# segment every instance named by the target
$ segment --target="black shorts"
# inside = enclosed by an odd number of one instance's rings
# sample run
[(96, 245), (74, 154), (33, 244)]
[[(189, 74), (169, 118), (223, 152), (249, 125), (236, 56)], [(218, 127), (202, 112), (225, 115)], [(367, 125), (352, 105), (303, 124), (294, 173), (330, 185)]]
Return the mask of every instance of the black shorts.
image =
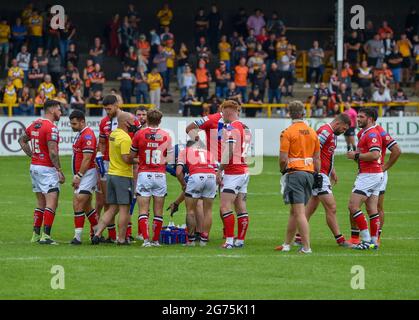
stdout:
[(355, 136), (355, 127), (350, 127), (344, 134), (345, 137), (350, 137)]
[(402, 63), (402, 68), (410, 68), (411, 66), (411, 58), (409, 57), (404, 57)]

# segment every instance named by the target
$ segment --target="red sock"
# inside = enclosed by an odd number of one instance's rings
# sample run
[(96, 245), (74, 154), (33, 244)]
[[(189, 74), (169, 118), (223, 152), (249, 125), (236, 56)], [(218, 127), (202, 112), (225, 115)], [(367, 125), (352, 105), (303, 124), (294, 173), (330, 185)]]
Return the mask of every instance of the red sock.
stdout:
[(295, 236), (295, 242), (301, 242), (302, 240), (301, 236), (298, 232)]
[(84, 227), (85, 217), (85, 213), (83, 212), (74, 212), (74, 224), (76, 229), (79, 229)]
[(380, 223), (380, 218), (378, 212), (377, 214), (371, 215), (370, 218), (370, 229), (371, 237), (379, 237)]
[[(227, 238), (226, 237), (226, 233), (225, 226), (223, 226), (223, 239)], [(221, 211), (220, 212), (220, 217), (223, 223), (224, 223), (223, 215)]]
[(161, 228), (162, 230), (163, 221), (163, 217), (159, 216), (154, 216), (153, 223), (153, 236), (152, 240), (154, 241), (158, 241), (160, 236)]
[(234, 238), (234, 237), (235, 217), (232, 211), (228, 212), (223, 214), (223, 218), (225, 233), (226, 238)]
[(139, 215), (138, 222), (138, 233), (139, 235), (142, 234), (144, 239), (145, 240), (149, 240), (149, 230), (148, 219), (148, 215), (144, 214), (143, 215)]
[(345, 237), (341, 234), (335, 236), (335, 241), (336, 239), (337, 244), (341, 244), (345, 242)]
[(36, 230), (39, 235), (40, 228), (42, 227), (44, 214), (44, 210), (39, 208), (36, 208), (34, 211), (34, 221), (33, 225), (35, 232)]
[(357, 225), (360, 231), (367, 230), (368, 228), (367, 220), (366, 219), (362, 211), (359, 211), (354, 214), (353, 213), (353, 218)]
[(133, 223), (129, 222), (127, 227), (126, 234), (126, 238), (128, 238), (132, 236), (132, 224)]
[(51, 209), (49, 208), (45, 208), (44, 213), (44, 232), (48, 235), (50, 235), (52, 226), (54, 221), (55, 216), (55, 212)]
[(109, 238), (115, 241), (116, 241), (116, 229), (115, 224), (111, 224), (113, 225), (108, 225), (107, 227)]
[(240, 240), (245, 240), (246, 233), (248, 228), (249, 220), (248, 215), (247, 213), (237, 214), (238, 222), (238, 235), (237, 239)]
[(90, 234), (91, 236), (95, 233), (94, 232), (93, 228), (98, 224), (98, 217), (96, 209), (92, 209), (89, 213), (86, 213), (86, 215), (90, 223)]

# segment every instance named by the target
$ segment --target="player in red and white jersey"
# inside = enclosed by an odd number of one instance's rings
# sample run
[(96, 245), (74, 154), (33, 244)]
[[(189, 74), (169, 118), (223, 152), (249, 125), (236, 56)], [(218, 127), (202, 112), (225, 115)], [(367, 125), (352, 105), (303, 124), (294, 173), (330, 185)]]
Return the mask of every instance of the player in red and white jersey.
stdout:
[[(116, 95), (111, 94), (105, 97), (103, 101), (104, 110), (108, 114), (100, 121), (99, 130), (98, 156), (103, 156), (103, 161), (104, 167), (100, 173), (101, 177), (99, 185), (100, 185), (100, 192), (96, 192), (96, 210), (99, 217), (103, 208), (106, 211), (108, 207), (106, 203), (106, 185), (107, 173), (109, 169), (109, 135), (118, 127), (118, 117), (122, 111), (120, 108), (121, 103), (120, 98)], [(109, 234), (108, 242), (116, 242), (116, 231), (115, 224), (113, 223), (107, 227)], [(129, 135), (133, 138), (134, 134), (141, 126), (138, 120), (134, 120), (134, 126), (130, 130)], [(130, 221), (127, 231), (127, 237), (131, 238), (131, 223)]]
[[(250, 131), (238, 118), (238, 111), (239, 105), (233, 101), (228, 101), (223, 103), (223, 121), (227, 124), (222, 134), (222, 139), (223, 147), (221, 161), (217, 177), (217, 183), (221, 185), (220, 208), (223, 218), (226, 241), (222, 247), (226, 249), (231, 249), (234, 247), (243, 247), (249, 221), (246, 205), (247, 188), (249, 181), (248, 167), (246, 163), (246, 156), (250, 143)], [(238, 220), (238, 236), (234, 244), (234, 234), (235, 220), (233, 212), (233, 205), (235, 208)]]
[(95, 161), (97, 142), (94, 131), (86, 125), (85, 115), (82, 111), (74, 110), (69, 117), (71, 126), (73, 131), (77, 133), (73, 145), (73, 155), (72, 162), (73, 178), (72, 185), (74, 189), (73, 206), (74, 213), (75, 235), (70, 244), (80, 245), (86, 215), (90, 223), (90, 236), (92, 237), (98, 222), (97, 214), (91, 203), (92, 195), (96, 188), (98, 180)]
[[(173, 152), (172, 141), (169, 133), (159, 128), (163, 114), (158, 110), (154, 109), (147, 112), (147, 127), (137, 132), (133, 139), (130, 156), (134, 158), (138, 157), (138, 174), (136, 187), (137, 201), (139, 209), (139, 220), (141, 232), (144, 239), (143, 247), (160, 246), (159, 241), (160, 234), (163, 222), (163, 211), (164, 201), (167, 194), (166, 174), (166, 163), (173, 163)], [(154, 211), (153, 228), (154, 233), (151, 242), (149, 241), (148, 220), (151, 197), (153, 197), (153, 207)]]
[[(378, 118), (378, 114), (376, 111), (374, 121), (375, 127), (379, 134), (382, 140), (381, 151), (381, 162), (384, 174), (383, 184), (381, 184), (378, 202), (378, 212), (380, 216), (380, 221), (379, 238), (380, 238), (385, 219), (384, 218), (384, 201), (385, 193), (388, 181), (388, 170), (396, 163), (400, 156), (402, 152), (396, 140), (393, 139), (389, 133), (384, 130), (380, 125), (376, 124)], [(351, 241), (355, 243), (359, 242), (359, 231), (356, 227), (355, 221), (351, 221), (353, 235)], [(387, 149), (391, 152), (390, 156), (387, 162), (385, 162), (385, 158)], [(371, 212), (372, 215), (376, 212)], [(367, 206), (367, 210), (369, 209)]]
[[(30, 172), (32, 180), (33, 190), (36, 194), (38, 207), (34, 210), (34, 230), (31, 242), (38, 242), (41, 244), (57, 244), (51, 237), (51, 230), (58, 204), (59, 192), (59, 184), (65, 183), (65, 178), (61, 168), (59, 156), (59, 132), (54, 122), (59, 121), (61, 114), (61, 107), (59, 102), (53, 100), (49, 100), (44, 104), (45, 118), (41, 118), (34, 121), (30, 126), (26, 128), (25, 132), (19, 139), (19, 143), (23, 150), (31, 159)], [(41, 228), (44, 225), (43, 233), (41, 237)]]
[[(337, 137), (345, 133), (349, 128), (351, 124), (351, 120), (347, 114), (340, 114), (330, 123), (323, 125), (316, 131), (319, 138), (321, 151), (320, 155), (321, 159), (321, 169), (320, 174), (322, 177), (322, 187), (317, 189), (313, 189), (312, 193), (312, 197), (309, 201), (306, 207), (306, 215), (308, 222), (317, 209), (319, 204), (322, 203), (326, 214), (326, 221), (335, 238), (336, 241), (339, 246), (348, 247), (351, 245), (345, 240), (345, 237), (341, 234), (337, 220), (336, 213), (336, 202), (332, 190), (332, 185), (336, 184), (338, 180), (334, 165), (334, 156), (337, 145)], [(302, 238), (298, 235), (296, 237), (296, 243), (300, 243)]]
[[(363, 129), (358, 135), (358, 143), (356, 151), (349, 151), (346, 158), (354, 160), (358, 163), (359, 168), (359, 172), (353, 188), (348, 207), (351, 215), (360, 231), (362, 241), (353, 248), (363, 250), (378, 247), (378, 233), (380, 226), (380, 220), (378, 212), (378, 199), (380, 191), (384, 178), (381, 160), (381, 151), (382, 141), (381, 136), (375, 126), (375, 115), (376, 111), (372, 109), (364, 108), (359, 110), (357, 119), (359, 128)], [(368, 225), (364, 215), (361, 209), (363, 202), (369, 208), (368, 213), (370, 220), (370, 232), (368, 229)]]
[[(187, 143), (187, 147), (181, 151), (178, 157), (176, 172), (177, 179), (181, 185), (182, 189), (185, 193), (185, 201), (187, 213), (186, 220), (190, 239), (195, 237), (195, 233), (199, 233), (200, 245), (205, 246), (208, 241), (208, 237), (212, 223), (212, 210), (213, 202), (217, 192), (216, 175), (216, 162), (210, 152), (203, 148), (200, 142), (192, 140)], [(203, 202), (203, 216), (199, 215), (199, 211), (198, 202), (201, 198)], [(185, 171), (189, 172), (189, 178), (185, 183)], [(189, 240), (188, 245), (195, 246), (195, 240)]]

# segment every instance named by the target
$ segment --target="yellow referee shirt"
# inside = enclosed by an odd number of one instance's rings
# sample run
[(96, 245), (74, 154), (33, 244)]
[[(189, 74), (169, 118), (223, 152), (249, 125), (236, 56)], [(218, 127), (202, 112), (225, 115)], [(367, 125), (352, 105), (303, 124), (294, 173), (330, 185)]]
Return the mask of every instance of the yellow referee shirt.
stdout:
[(126, 177), (133, 178), (133, 169), (132, 165), (125, 163), (122, 158), (122, 155), (129, 155), (132, 142), (131, 137), (126, 132), (119, 128), (118, 128), (110, 134), (109, 141), (109, 153), (110, 161), (109, 170), (108, 174), (110, 175)]

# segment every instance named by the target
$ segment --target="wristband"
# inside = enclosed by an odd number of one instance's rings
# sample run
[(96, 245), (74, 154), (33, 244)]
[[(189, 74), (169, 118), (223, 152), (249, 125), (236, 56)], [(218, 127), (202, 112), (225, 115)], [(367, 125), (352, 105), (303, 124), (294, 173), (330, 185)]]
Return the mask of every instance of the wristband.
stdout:
[(360, 153), (355, 153), (355, 155), (354, 160), (358, 162), (360, 157)]
[(80, 179), (81, 178), (84, 176), (82, 173), (78, 172), (77, 175)]

